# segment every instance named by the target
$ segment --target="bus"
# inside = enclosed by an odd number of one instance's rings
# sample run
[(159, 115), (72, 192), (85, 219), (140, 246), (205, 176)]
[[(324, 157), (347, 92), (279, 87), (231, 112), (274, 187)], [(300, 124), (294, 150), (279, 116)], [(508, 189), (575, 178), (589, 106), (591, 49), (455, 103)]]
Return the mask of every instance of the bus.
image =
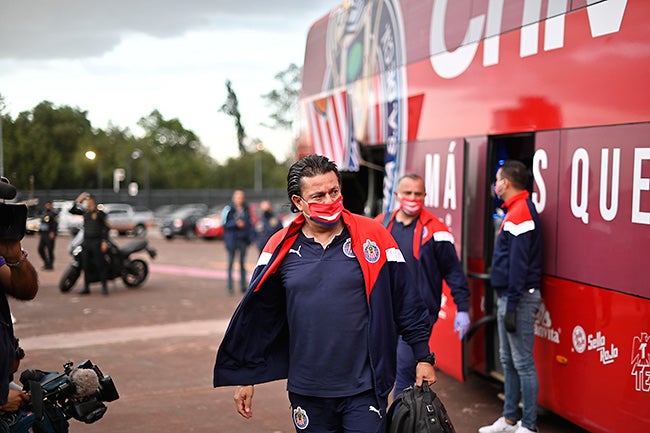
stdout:
[(453, 331), (455, 308), (447, 286), (443, 292), (443, 307), (430, 341), (441, 369), (462, 381), (470, 371), (498, 379), (502, 378), (496, 329), (496, 298), (489, 284), (492, 249), (502, 214), (491, 188), (498, 165), (507, 159), (518, 159), (529, 167), (533, 180), (528, 190), (541, 218), (544, 246), (543, 302), (535, 324), (535, 355), (540, 383), (539, 405), (592, 432), (650, 431), (650, 273), (645, 272), (650, 266), (650, 1), (642, 0), (348, 0), (314, 23), (307, 36), (299, 109), (297, 156), (319, 153), (335, 161), (342, 172), (342, 188), (346, 209), (371, 216), (394, 209), (396, 180), (404, 173), (419, 173), (426, 182), (426, 208), (447, 223), (455, 236), (455, 244), (470, 283), (472, 328), (462, 342)]

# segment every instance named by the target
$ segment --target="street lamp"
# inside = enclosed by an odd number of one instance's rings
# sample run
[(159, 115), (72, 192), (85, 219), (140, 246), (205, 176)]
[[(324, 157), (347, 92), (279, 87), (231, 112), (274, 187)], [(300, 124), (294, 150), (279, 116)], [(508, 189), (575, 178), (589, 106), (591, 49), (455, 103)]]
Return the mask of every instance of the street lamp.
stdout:
[(90, 150), (85, 152), (85, 157), (90, 160), (92, 161), (96, 159), (97, 159), (97, 183), (100, 195), (103, 187), (102, 182), (102, 166), (101, 159), (99, 159), (97, 154), (94, 151)]
[(256, 192), (262, 191), (263, 188), (262, 167), (261, 153), (264, 149), (264, 145), (262, 141), (257, 140), (256, 145), (257, 152), (256, 152), (254, 161), (255, 165), (254, 188)]
[[(146, 206), (149, 206), (149, 197), (150, 193), (149, 192), (150, 188), (149, 169), (149, 165), (148, 161), (144, 156), (144, 152), (140, 149), (136, 147), (131, 154), (129, 165), (129, 171), (131, 171), (131, 162), (138, 159), (142, 158), (144, 165), (144, 187), (146, 195)], [(129, 175), (132, 177), (132, 174)]]

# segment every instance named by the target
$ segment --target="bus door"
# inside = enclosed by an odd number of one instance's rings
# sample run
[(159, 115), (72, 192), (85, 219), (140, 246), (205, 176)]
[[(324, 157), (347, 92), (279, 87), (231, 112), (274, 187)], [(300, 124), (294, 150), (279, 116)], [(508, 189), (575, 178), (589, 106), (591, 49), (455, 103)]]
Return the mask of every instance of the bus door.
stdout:
[[(497, 171), (506, 160), (511, 159), (520, 160), (531, 170), (535, 148), (535, 136), (531, 133), (483, 137), (468, 139), (467, 150), (468, 168), (465, 195), (467, 228), (465, 242), (468, 281), (472, 292), (472, 311), (473, 325), (468, 335), (465, 349), (469, 368), (502, 380), (503, 372), (499, 359), (499, 346), (496, 322), (496, 295), (490, 285), (490, 269), (495, 242), (504, 214), (501, 207), (502, 203), (494, 194), (494, 181)], [(532, 193), (532, 179), (527, 189)]]

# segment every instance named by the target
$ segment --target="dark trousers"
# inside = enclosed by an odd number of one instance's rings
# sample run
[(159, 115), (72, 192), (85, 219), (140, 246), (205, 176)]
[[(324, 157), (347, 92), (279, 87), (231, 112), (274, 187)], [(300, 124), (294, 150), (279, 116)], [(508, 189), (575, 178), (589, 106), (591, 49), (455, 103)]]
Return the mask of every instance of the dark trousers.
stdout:
[(233, 279), (232, 272), (236, 254), (239, 253), (240, 277), (240, 283), (241, 291), (244, 292), (247, 290), (247, 285), (245, 263), (246, 252), (248, 247), (248, 243), (237, 239), (236, 243), (235, 248), (231, 250), (230, 248), (228, 251), (228, 290), (231, 294), (233, 291)]
[(38, 247), (38, 252), (40, 256), (44, 263), (45, 267), (52, 267), (54, 260), (54, 239), (50, 239), (50, 232), (40, 232), (40, 239)]
[(336, 398), (325, 398), (304, 396), (289, 392), (293, 421), (297, 433), (380, 433), (385, 431), (385, 419), (387, 404), (387, 398), (378, 403), (374, 390), (370, 390), (353, 396)]
[(84, 277), (85, 289), (89, 288), (89, 284), (92, 279), (91, 269), (90, 271), (91, 264), (94, 265), (95, 269), (99, 276), (103, 289), (107, 288), (107, 264), (101, 249), (102, 239), (85, 239), (83, 242), (83, 247)]

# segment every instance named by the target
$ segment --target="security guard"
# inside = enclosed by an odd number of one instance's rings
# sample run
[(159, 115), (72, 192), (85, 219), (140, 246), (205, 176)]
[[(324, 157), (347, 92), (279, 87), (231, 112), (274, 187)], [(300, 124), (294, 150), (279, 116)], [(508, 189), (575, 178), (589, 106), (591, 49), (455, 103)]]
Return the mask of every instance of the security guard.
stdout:
[[(73, 206), (70, 210), (71, 214), (83, 215), (84, 219), (84, 238), (82, 246), (83, 250), (82, 254), (84, 270), (84, 288), (79, 294), (90, 294), (89, 284), (92, 278), (90, 271), (90, 264), (93, 263), (98, 273), (102, 286), (102, 293), (108, 296), (107, 279), (107, 264), (104, 258), (104, 254), (108, 251), (108, 236), (110, 228), (106, 214), (97, 208), (95, 198), (87, 192), (83, 192), (77, 198)], [(80, 205), (85, 201), (85, 209)]]
[(40, 239), (38, 249), (39, 254), (44, 263), (43, 270), (53, 270), (54, 255), (55, 239), (57, 235), (58, 227), (58, 213), (53, 208), (52, 202), (48, 200), (45, 204), (45, 213), (41, 219), (41, 223), (39, 229)]

